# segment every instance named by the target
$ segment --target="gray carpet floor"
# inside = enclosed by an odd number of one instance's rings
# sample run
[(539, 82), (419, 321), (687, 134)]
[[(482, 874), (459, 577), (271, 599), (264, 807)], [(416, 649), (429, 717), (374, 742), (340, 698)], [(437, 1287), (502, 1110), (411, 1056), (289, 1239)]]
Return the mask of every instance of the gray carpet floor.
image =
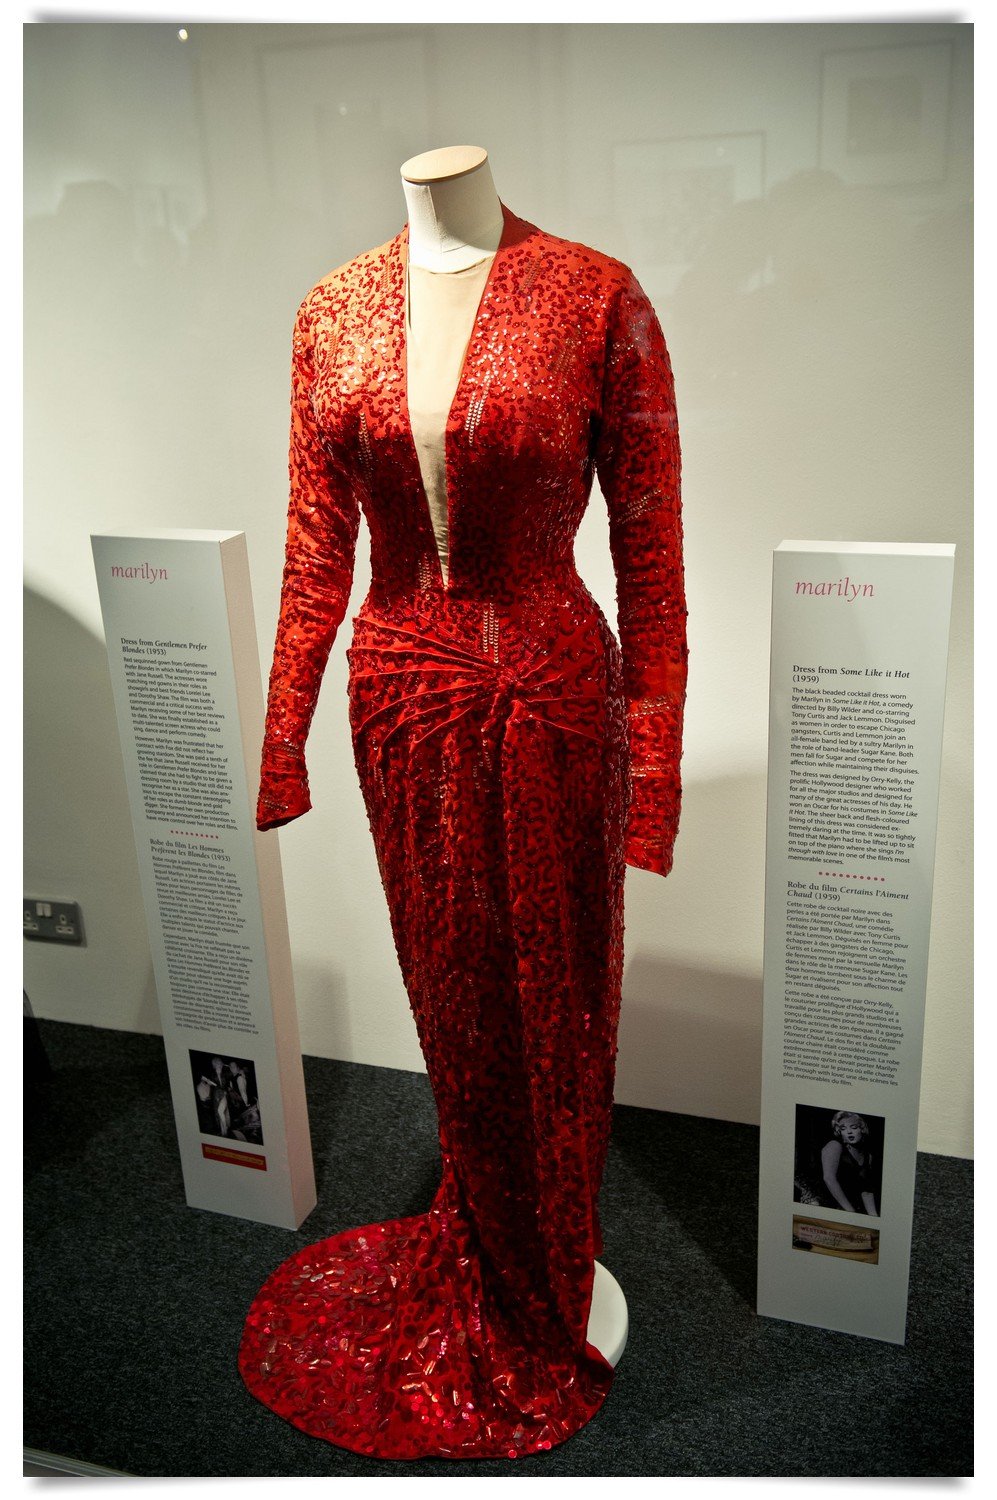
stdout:
[(972, 1473), (972, 1168), (966, 1160), (919, 1157), (907, 1343), (901, 1347), (760, 1317), (754, 1311), (758, 1131), (752, 1127), (618, 1106), (601, 1205), (606, 1245), (602, 1259), (627, 1293), (632, 1333), (606, 1404), (588, 1426), (554, 1451), (518, 1461), (383, 1461), (356, 1456), (298, 1432), (255, 1401), (242, 1386), (235, 1358), (245, 1311), (266, 1275), (294, 1249), (349, 1227), (425, 1210), (438, 1182), (433, 1096), (423, 1075), (309, 1058), (304, 1059), (320, 1203), (297, 1234), (190, 1208), (185, 1205), (162, 1042), (159, 1038), (42, 1021), (37, 1028), (49, 1070), (30, 1053), (26, 1091), (25, 1280), (25, 1446), (139, 1476), (962, 1476)]

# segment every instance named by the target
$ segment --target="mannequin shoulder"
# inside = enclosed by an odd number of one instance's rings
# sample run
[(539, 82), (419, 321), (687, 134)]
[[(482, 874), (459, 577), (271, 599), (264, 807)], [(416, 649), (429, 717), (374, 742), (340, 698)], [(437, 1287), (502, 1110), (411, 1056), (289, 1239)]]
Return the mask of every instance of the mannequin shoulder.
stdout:
[(336, 313), (349, 302), (375, 296), (382, 290), (392, 256), (398, 252), (398, 236), (361, 253), (327, 273), (310, 289), (300, 304), (299, 316), (307, 320)]
[(536, 229), (527, 244), (543, 262), (543, 272), (558, 281), (594, 296), (602, 303), (610, 303), (620, 294), (639, 287), (634, 273), (627, 264), (613, 255), (585, 243)]
[(515, 219), (517, 233), (512, 242), (530, 253), (561, 262), (576, 270), (582, 270), (610, 281), (624, 281), (633, 274), (625, 263), (612, 255), (587, 243), (552, 233), (526, 220)]

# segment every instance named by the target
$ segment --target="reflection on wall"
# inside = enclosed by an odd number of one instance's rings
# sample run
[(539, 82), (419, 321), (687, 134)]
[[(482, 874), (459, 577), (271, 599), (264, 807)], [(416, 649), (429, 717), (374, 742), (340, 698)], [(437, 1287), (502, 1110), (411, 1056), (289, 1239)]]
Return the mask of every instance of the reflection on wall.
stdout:
[(821, 164), (838, 173), (847, 183), (887, 185), (943, 183), (946, 175), (953, 43), (941, 41), (927, 44), (912, 43), (898, 47), (878, 46), (827, 52), (822, 59), (821, 132)]
[[(291, 208), (308, 204), (326, 228), (332, 245), (347, 226), (349, 238), (343, 241), (342, 259), (380, 242), (404, 220), (404, 204), (400, 209), (397, 170), (412, 137), (425, 138), (429, 126), (431, 85), (425, 29), (382, 27), (372, 34), (342, 36), (332, 27), (324, 44), (300, 46), (282, 41), (261, 51), (262, 93), (267, 116), (270, 168), (274, 192)], [(288, 109), (289, 100), (303, 101), (296, 109)]]
[(614, 201), (617, 217), (630, 228), (631, 259), (641, 267), (644, 287), (662, 304), (705, 251), (715, 231), (727, 221), (736, 205), (763, 197), (765, 185), (765, 135), (759, 131), (738, 135), (721, 135), (616, 145), (614, 152)]

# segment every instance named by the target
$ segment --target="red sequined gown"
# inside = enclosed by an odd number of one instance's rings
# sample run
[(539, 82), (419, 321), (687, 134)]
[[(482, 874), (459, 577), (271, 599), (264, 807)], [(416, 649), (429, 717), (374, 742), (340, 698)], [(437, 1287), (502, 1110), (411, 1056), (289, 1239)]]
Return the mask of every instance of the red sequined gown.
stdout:
[[(239, 1363), (250, 1391), (298, 1428), (354, 1451), (391, 1458), (519, 1456), (550, 1448), (580, 1429), (605, 1400), (613, 1369), (586, 1338), (595, 1258), (603, 1248), (597, 1202), (609, 1137), (622, 972), (624, 863), (667, 874), (679, 810), (679, 755), (686, 658), (679, 505), (679, 452), (671, 369), (657, 317), (631, 272), (618, 260), (543, 232), (504, 208), (504, 231), (483, 292), (445, 432), (450, 574), (444, 583), (406, 406), (404, 301), (407, 230), (327, 276), (302, 303), (294, 332), (289, 526), (280, 618), (271, 677), (258, 824), (269, 829), (310, 808), (303, 748), (328, 654), (348, 603), (360, 513), (370, 528), (372, 585), (355, 618), (349, 651), (349, 714), (356, 760), (401, 966), (437, 1106), (443, 1179), (428, 1213), (342, 1232), (297, 1252), (274, 1272), (251, 1306)], [(618, 591), (618, 640), (574, 568), (573, 544), (595, 473), (607, 504)]]

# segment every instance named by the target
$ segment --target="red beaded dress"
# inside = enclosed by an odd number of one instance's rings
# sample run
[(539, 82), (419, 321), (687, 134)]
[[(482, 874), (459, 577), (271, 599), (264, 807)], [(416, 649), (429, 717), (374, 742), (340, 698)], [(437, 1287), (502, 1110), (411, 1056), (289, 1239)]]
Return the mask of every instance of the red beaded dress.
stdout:
[[(326, 660), (348, 604), (360, 515), (370, 530), (372, 585), (351, 625), (348, 702), (355, 757), (401, 966), (438, 1112), (442, 1181), (427, 1213), (345, 1231), (295, 1253), (274, 1272), (252, 1304), (243, 1336), (239, 1369), (253, 1394), (297, 1427), (352, 1451), (392, 1458), (521, 1456), (550, 1448), (583, 1427), (607, 1397), (613, 1369), (586, 1337), (595, 1258), (603, 1248), (597, 1201), (609, 1139), (622, 974), (624, 864), (667, 874), (680, 806), (679, 757), (686, 670), (677, 426), (670, 364), (656, 315), (629, 268), (611, 257), (544, 232), (503, 207), (504, 230), (481, 297), (445, 432), (450, 565), (444, 578), (407, 412), (404, 308), (407, 230), (328, 275), (305, 298), (296, 320), (292, 363), (291, 499), (282, 599), (269, 696), (258, 826), (278, 827), (311, 807), (303, 751)], [(573, 545), (595, 474), (606, 501), (618, 591), (618, 640), (574, 567)]]

